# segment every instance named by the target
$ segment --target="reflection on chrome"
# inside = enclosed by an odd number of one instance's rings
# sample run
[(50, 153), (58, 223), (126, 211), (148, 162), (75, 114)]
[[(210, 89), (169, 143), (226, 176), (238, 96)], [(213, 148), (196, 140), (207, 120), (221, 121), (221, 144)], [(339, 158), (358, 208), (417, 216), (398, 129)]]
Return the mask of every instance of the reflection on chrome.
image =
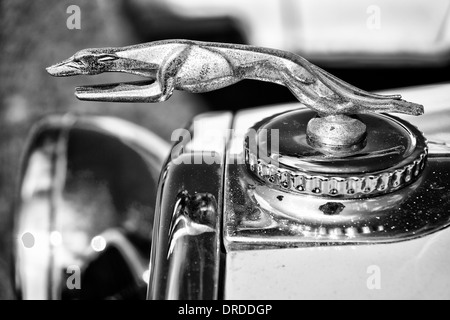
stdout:
[(208, 194), (198, 194), (191, 196), (186, 192), (182, 192), (175, 204), (175, 208), (172, 217), (171, 224), (169, 228), (169, 242), (170, 244), (167, 256), (169, 258), (178, 242), (183, 236), (196, 236), (210, 232), (215, 232), (215, 226), (216, 218), (214, 215), (217, 211), (214, 197)]

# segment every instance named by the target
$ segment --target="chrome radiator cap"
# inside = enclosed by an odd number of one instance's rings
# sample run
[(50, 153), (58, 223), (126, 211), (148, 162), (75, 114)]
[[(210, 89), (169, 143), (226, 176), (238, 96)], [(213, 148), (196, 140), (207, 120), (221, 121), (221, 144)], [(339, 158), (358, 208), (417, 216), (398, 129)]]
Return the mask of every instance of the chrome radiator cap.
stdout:
[[(259, 122), (250, 129), (246, 138), (244, 149), (247, 168), (259, 179), (271, 186), (286, 192), (344, 199), (370, 197), (395, 191), (412, 183), (420, 177), (426, 163), (427, 145), (424, 136), (418, 129), (401, 119), (382, 114), (362, 114), (355, 118), (349, 118), (347, 123), (340, 122), (321, 124), (322, 135), (317, 137), (308, 130), (310, 124), (322, 120), (314, 112), (302, 109), (287, 112), (270, 117)], [(331, 140), (326, 136), (327, 132), (334, 141), (338, 141), (348, 122), (350, 129), (359, 124), (366, 128), (362, 138), (350, 145), (319, 144), (317, 140)]]

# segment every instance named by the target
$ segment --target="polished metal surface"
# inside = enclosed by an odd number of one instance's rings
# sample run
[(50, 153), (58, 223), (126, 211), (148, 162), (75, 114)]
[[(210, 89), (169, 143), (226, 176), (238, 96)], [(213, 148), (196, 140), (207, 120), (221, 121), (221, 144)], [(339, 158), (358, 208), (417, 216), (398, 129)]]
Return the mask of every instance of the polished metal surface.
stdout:
[(188, 130), (180, 131), (180, 141), (174, 145), (171, 154), (162, 171), (159, 184), (154, 226), (150, 268), (150, 277), (148, 299), (205, 299), (207, 300), (221, 298), (220, 273), (222, 262), (221, 244), (222, 240), (221, 224), (223, 212), (223, 191), (225, 163), (224, 158), (232, 116), (230, 112), (218, 112), (197, 116)]
[(426, 164), (427, 146), (423, 134), (405, 121), (388, 115), (367, 114), (358, 116), (366, 125), (368, 131), (364, 143), (361, 147), (339, 153), (311, 145), (308, 141), (308, 124), (316, 115), (308, 109), (298, 109), (273, 116), (260, 121), (251, 127), (245, 139), (244, 154), (248, 169), (260, 180), (271, 186), (287, 192), (337, 198), (355, 198), (370, 197), (395, 191), (415, 181), (420, 175)]
[(450, 152), (443, 153), (430, 145), (428, 161), (421, 176), (410, 185), (387, 194), (361, 199), (343, 199), (295, 193), (262, 181), (243, 165), (245, 128), (249, 128), (269, 115), (288, 111), (297, 112), (295, 104), (281, 107), (242, 111), (236, 115), (233, 128), (237, 133), (231, 139), (227, 159), (226, 181), (224, 199), (224, 228), (225, 246), (229, 252), (241, 250), (313, 246), (395, 242), (421, 237), (447, 227), (450, 223), (450, 204), (448, 197), (450, 170)]
[[(15, 273), (17, 297), (24, 299), (144, 299), (146, 284), (143, 276), (148, 273), (148, 252), (150, 248), (152, 221), (157, 179), (165, 156), (169, 149), (167, 143), (147, 130), (123, 120), (101, 116), (79, 116), (68, 114), (60, 116), (50, 116), (37, 123), (31, 132), (22, 163), (21, 181), (15, 209)], [(81, 288), (68, 286), (72, 276), (80, 278)]]

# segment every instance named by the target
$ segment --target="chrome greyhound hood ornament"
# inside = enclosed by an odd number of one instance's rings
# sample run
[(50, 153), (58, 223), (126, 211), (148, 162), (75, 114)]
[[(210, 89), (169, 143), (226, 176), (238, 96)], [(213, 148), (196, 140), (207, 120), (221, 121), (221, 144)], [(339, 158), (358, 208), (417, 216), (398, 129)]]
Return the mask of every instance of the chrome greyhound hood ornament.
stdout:
[(370, 93), (357, 88), (335, 77), (298, 55), (280, 50), (243, 45), (181, 40), (165, 40), (119, 48), (83, 49), (68, 59), (46, 69), (52, 76), (94, 75), (106, 72), (124, 72), (147, 77), (151, 80), (145, 85), (140, 82), (133, 84), (102, 85), (78, 88), (75, 95), (83, 100), (98, 100), (114, 102), (128, 101), (135, 102), (157, 102), (166, 100), (170, 97), (174, 89), (192, 92), (205, 92), (222, 88), (246, 79), (251, 79), (271, 82), (287, 86), (298, 100), (322, 115), (354, 114), (372, 112), (389, 112), (419, 115), (423, 113), (423, 106), (402, 100), (400, 95), (384, 96)]
[[(50, 74), (57, 76), (84, 74), (98, 74), (104, 72), (125, 72), (147, 77), (151, 80), (144, 82), (84, 87), (77, 88), (75, 95), (84, 100), (147, 102), (157, 102), (167, 100), (175, 89), (191, 92), (204, 92), (219, 89), (245, 79), (267, 81), (286, 86), (302, 104), (296, 109), (260, 118), (248, 123), (246, 136), (240, 138), (242, 162), (246, 172), (255, 185), (262, 184), (262, 188), (255, 188), (251, 197), (263, 199), (269, 194), (282, 193), (279, 199), (294, 197), (293, 203), (304, 196), (326, 199), (353, 200), (390, 194), (413, 184), (420, 178), (427, 160), (427, 143), (422, 133), (406, 121), (384, 114), (388, 112), (415, 115), (423, 114), (423, 105), (402, 100), (400, 95), (380, 95), (367, 92), (350, 85), (295, 54), (279, 50), (244, 45), (178, 40), (166, 40), (120, 48), (90, 49), (81, 50), (69, 59), (47, 69)], [(342, 208), (341, 204), (331, 202), (317, 206), (328, 212), (333, 208)], [(299, 219), (289, 208), (275, 215)], [(307, 224), (312, 225), (327, 223), (318, 218), (306, 218)], [(332, 223), (334, 228), (340, 227)]]
[(222, 88), (246, 79), (266, 81), (286, 86), (300, 102), (318, 113), (319, 118), (311, 120), (308, 127), (310, 141), (319, 145), (326, 145), (350, 147), (361, 142), (366, 134), (366, 127), (362, 122), (349, 116), (364, 113), (390, 112), (417, 115), (423, 114), (423, 106), (418, 104), (402, 100), (400, 95), (392, 95), (386, 96), (373, 94), (357, 88), (335, 77), (296, 54), (278, 50), (244, 45), (178, 40), (165, 40), (119, 48), (87, 49), (81, 50), (68, 59), (46, 69), (53, 76), (94, 75), (106, 72), (123, 72), (148, 77), (148, 81), (81, 87), (77, 88), (75, 94), (79, 99), (86, 100), (118, 102), (158, 102), (168, 100), (175, 89), (191, 92), (206, 92)]
[[(219, 89), (245, 79), (267, 81), (286, 86), (302, 104), (315, 112), (300, 109), (278, 116), (269, 117), (253, 126), (245, 142), (245, 161), (249, 170), (270, 185), (294, 192), (332, 196), (353, 197), (381, 194), (395, 190), (416, 180), (424, 166), (427, 150), (425, 139), (421, 133), (404, 121), (377, 113), (391, 112), (412, 115), (423, 115), (423, 105), (402, 100), (400, 95), (382, 95), (370, 93), (357, 88), (335, 77), (296, 54), (278, 50), (244, 45), (180, 40), (165, 40), (119, 48), (83, 49), (68, 59), (46, 69), (50, 74), (56, 76), (93, 75), (105, 72), (124, 72), (146, 77), (149, 81), (80, 87), (76, 89), (75, 95), (82, 100), (121, 102), (159, 102), (168, 99), (175, 89), (191, 92), (204, 92)], [(280, 133), (280, 145), (272, 145), (266, 158), (260, 156), (259, 149), (269, 143), (260, 135), (268, 131)]]

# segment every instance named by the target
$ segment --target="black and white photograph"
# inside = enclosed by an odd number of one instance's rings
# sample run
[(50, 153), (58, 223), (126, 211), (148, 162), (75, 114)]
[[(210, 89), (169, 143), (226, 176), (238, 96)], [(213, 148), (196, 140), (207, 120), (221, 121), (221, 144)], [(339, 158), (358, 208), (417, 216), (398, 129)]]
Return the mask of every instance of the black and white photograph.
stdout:
[(177, 300), (176, 304), (165, 305), (164, 314), (192, 318), (251, 316), (266, 318), (296, 307), (293, 301), (321, 300), (450, 300), (450, 39), (450, 0), (0, 0), (0, 300)]

